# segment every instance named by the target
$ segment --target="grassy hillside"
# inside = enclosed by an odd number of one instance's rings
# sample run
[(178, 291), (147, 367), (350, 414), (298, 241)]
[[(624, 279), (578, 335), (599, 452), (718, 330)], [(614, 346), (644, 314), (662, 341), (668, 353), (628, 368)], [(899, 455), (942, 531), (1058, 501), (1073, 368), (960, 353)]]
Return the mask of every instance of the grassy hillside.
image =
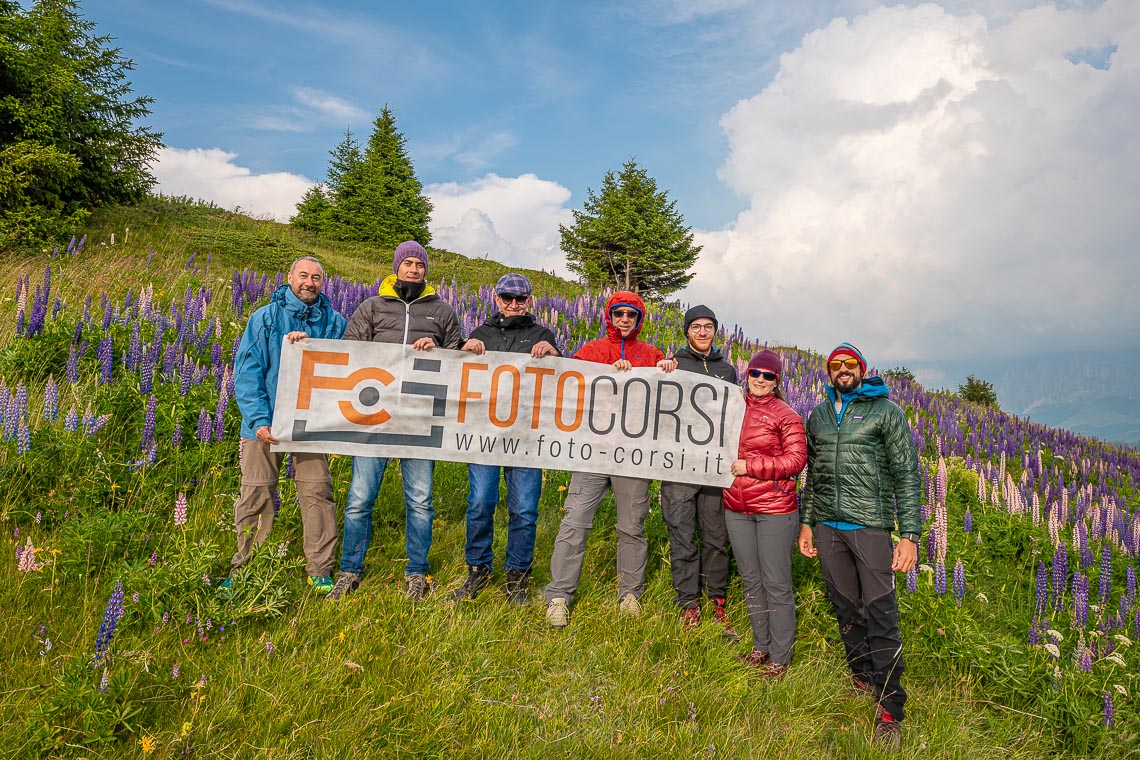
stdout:
[[(600, 508), (569, 629), (547, 629), (540, 601), (568, 474), (545, 473), (531, 606), (513, 610), (494, 589), (472, 603), (452, 604), (446, 595), (462, 582), (466, 472), (461, 465), (440, 463), (435, 479), (435, 539), (430, 557), (437, 593), (414, 607), (403, 599), (403, 509), (398, 473), (389, 473), (376, 508), (376, 531), (361, 590), (335, 605), (312, 595), (304, 584), (294, 483), (283, 478), (279, 521), (232, 598), (220, 600), (213, 589), (233, 550), (232, 507), (239, 483), (236, 455), (237, 408), (217, 401), (235, 337), (257, 300), (234, 306), (234, 270), (251, 269), (268, 280), (300, 254), (315, 254), (341, 279), (335, 287), (359, 294), (390, 269), (390, 252), (330, 244), (279, 225), (180, 201), (158, 201), (97, 217), (79, 253), (25, 258), (5, 255), (0, 263), (0, 479), (0, 528), (9, 558), (0, 562), (0, 755), (15, 757), (872, 757), (873, 703), (848, 689), (839, 640), (816, 563), (794, 556), (799, 631), (794, 665), (781, 683), (756, 682), (738, 660), (749, 645), (724, 641), (711, 624), (684, 635), (671, 601), (666, 532), (655, 503), (647, 525), (651, 547), (645, 614), (633, 622), (617, 616), (613, 501)], [(930, 758), (1124, 757), (1135, 753), (1140, 730), (1137, 581), (1139, 455), (960, 402), (897, 379), (892, 394), (907, 408), (925, 469), (927, 526), (942, 540), (923, 541), (923, 570), (899, 582), (910, 700), (903, 756)], [(569, 345), (596, 336), (599, 298), (542, 273), (528, 273), (546, 297), (538, 307)], [(507, 269), (499, 264), (433, 251), (431, 280), (444, 280), (462, 315), (486, 311), (485, 286)], [(801, 413), (818, 401), (823, 382), (819, 356), (786, 348), (788, 396)], [(676, 309), (651, 313), (645, 332), (661, 346), (681, 343)], [(332, 457), (334, 488), (341, 508), (352, 472), (349, 458)], [(729, 608), (739, 631), (748, 630), (738, 579), (733, 578)], [(721, 335), (736, 358), (748, 355), (762, 339)], [(496, 558), (504, 555), (504, 513), (496, 528)], [(115, 598), (120, 587), (122, 617), (108, 634)], [(180, 494), (186, 499), (187, 522), (175, 518)]]

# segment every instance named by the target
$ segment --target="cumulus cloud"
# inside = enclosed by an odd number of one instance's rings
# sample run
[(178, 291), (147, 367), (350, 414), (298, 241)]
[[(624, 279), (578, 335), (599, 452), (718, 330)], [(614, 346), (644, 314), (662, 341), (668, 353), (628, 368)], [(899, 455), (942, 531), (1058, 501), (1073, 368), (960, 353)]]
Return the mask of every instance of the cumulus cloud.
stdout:
[(821, 348), (850, 339), (875, 358), (999, 356), (1070, 345), (1136, 345), (1140, 302), (1132, 292), (1140, 277), (1140, 258), (1133, 253), (1140, 217), (1140, 177), (1135, 124), (1140, 105), (1140, 4), (1110, 0), (1092, 9), (1045, 6), (1009, 13), (997, 24), (976, 13), (956, 15), (936, 5), (878, 8), (849, 21), (841, 18), (805, 36), (797, 48), (781, 56), (778, 73), (761, 92), (736, 104), (721, 120), (730, 148), (719, 176), (751, 203), (726, 229), (697, 235), (705, 247), (685, 299), (717, 304), (726, 317), (765, 337)]
[(295, 213), (295, 206), (305, 192), (314, 182), (303, 176), (284, 172), (256, 174), (249, 169), (235, 163), (237, 154), (218, 149), (181, 149), (165, 147), (160, 150), (157, 161), (152, 168), (157, 181), (156, 189), (167, 195), (181, 195), (208, 200), (228, 209), (238, 208), (244, 213), (254, 216), (286, 221)]
[(565, 207), (571, 196), (570, 191), (558, 183), (527, 174), (512, 178), (501, 177), (493, 173), (467, 183), (440, 183), (424, 188), (434, 205), (430, 227), (434, 245), (472, 257), (488, 257), (507, 264), (568, 274), (559, 245), (558, 225), (572, 223), (571, 211)]

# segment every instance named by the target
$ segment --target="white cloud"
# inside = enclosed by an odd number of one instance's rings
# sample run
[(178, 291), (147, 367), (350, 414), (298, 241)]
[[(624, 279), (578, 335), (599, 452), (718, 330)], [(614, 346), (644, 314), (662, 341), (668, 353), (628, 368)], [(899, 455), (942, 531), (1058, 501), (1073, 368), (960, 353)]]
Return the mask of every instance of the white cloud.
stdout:
[(558, 225), (572, 223), (571, 211), (565, 207), (571, 196), (570, 190), (555, 182), (541, 179), (531, 173), (509, 178), (488, 174), (482, 178), (466, 183), (438, 183), (424, 188), (434, 205), (430, 227), (434, 245), (471, 257), (488, 257), (507, 264), (568, 274), (560, 248)]
[(182, 195), (208, 200), (228, 209), (239, 208), (244, 213), (257, 217), (268, 217), (286, 222), (295, 212), (295, 206), (305, 192), (314, 182), (302, 176), (283, 172), (255, 174), (248, 168), (235, 164), (236, 154), (217, 149), (181, 149), (165, 147), (160, 150), (157, 161), (152, 168), (157, 181), (156, 189), (167, 195)]
[[(1140, 216), (1140, 177), (1135, 126), (1140, 110), (1140, 3), (1109, 0), (1092, 10), (1043, 7), (1009, 13), (997, 25), (976, 14), (954, 15), (935, 5), (878, 8), (850, 21), (839, 19), (805, 36), (798, 48), (781, 56), (779, 71), (763, 91), (736, 104), (721, 120), (731, 150), (719, 176), (751, 203), (726, 230), (698, 234), (705, 248), (684, 299), (710, 303), (753, 334), (819, 348), (850, 339), (871, 356), (896, 361), (1025, 353), (1068, 345), (1135, 344), (1140, 302), (1132, 291), (1140, 278), (1140, 258), (1133, 254)], [(1106, 71), (1065, 58), (1073, 50), (1102, 48), (1116, 44)]]
[(294, 97), (303, 105), (316, 111), (328, 120), (357, 123), (366, 121), (370, 118), (367, 112), (343, 99), (321, 90), (309, 87), (300, 86), (293, 89)]

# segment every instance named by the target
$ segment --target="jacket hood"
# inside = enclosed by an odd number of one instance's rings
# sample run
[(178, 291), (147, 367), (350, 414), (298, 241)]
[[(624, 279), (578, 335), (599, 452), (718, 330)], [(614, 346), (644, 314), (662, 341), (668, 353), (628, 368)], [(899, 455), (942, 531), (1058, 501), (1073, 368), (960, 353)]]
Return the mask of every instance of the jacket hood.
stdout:
[(535, 324), (534, 316), (530, 313), (514, 316), (507, 316), (500, 312), (495, 312), (487, 318), (484, 323), (489, 326), (508, 330), (515, 329), (523, 329)]
[(277, 288), (272, 297), (273, 301), (288, 312), (307, 322), (312, 322), (319, 319), (322, 310), (332, 308), (331, 303), (323, 292), (319, 294), (316, 302), (310, 305), (306, 304), (294, 294), (288, 284), (283, 284)]
[[(889, 397), (889, 389), (884, 380), (879, 376), (865, 377), (859, 387), (848, 393), (841, 394), (844, 402), (861, 398)], [(825, 390), (833, 403), (840, 397), (833, 385), (828, 385)]]
[[(398, 299), (400, 298), (395, 289), (395, 285), (397, 281), (397, 274), (391, 274), (384, 278), (380, 285), (379, 292), (379, 296)], [(424, 289), (419, 299), (436, 295), (436, 292), (430, 283), (425, 283)]]
[(630, 291), (616, 291), (606, 301), (604, 316), (607, 336), (616, 341), (623, 341), (621, 334), (611, 321), (610, 313), (612, 309), (618, 306), (627, 306), (633, 308), (639, 312), (641, 316), (633, 330), (624, 340), (633, 340), (637, 338), (643, 326), (645, 317), (645, 308), (644, 303), (638, 295)]

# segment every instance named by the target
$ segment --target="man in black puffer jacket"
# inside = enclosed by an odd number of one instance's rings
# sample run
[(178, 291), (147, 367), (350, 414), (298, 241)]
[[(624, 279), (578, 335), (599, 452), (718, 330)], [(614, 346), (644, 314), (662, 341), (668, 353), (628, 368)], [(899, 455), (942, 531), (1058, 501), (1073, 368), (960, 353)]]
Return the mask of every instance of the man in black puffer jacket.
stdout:
[[(725, 609), (725, 598), (729, 577), (729, 560), (727, 550), (727, 536), (721, 488), (687, 483), (662, 482), (660, 492), (661, 515), (667, 526), (670, 546), (670, 564), (676, 604), (681, 610), (681, 624), (687, 631), (695, 628), (701, 621), (700, 599), (702, 588), (713, 605), (714, 620), (722, 626), (727, 637), (735, 639), (736, 635)], [(686, 311), (683, 324), (687, 345), (674, 354), (678, 369), (717, 378), (734, 384), (738, 381), (736, 369), (713, 344), (718, 325), (714, 312), (706, 305), (696, 305)]]
[[(499, 499), (500, 477), (507, 482), (508, 536), (506, 551), (506, 597), (512, 605), (521, 605), (527, 602), (528, 578), (533, 558), (542, 476), (542, 469), (469, 464), (469, 492), (466, 519), (466, 557), (468, 576), (462, 586), (453, 593), (453, 599), (475, 598), (490, 581), (492, 572), (494, 515)], [(551, 329), (537, 323), (527, 309), (532, 301), (532, 285), (522, 274), (510, 273), (498, 279), (495, 289), (495, 304), (498, 310), (473, 331), (462, 348), (478, 355), (490, 351), (525, 353), (537, 358), (561, 355)]]
[[(807, 477), (801, 500), (800, 552), (808, 557), (819, 557), (822, 575), (836, 614), (854, 688), (874, 695), (878, 702), (874, 742), (888, 749), (900, 749), (906, 695), (900, 680), (904, 668), (894, 572), (907, 572), (915, 567), (922, 523), (919, 503), (920, 481), (917, 454), (905, 412), (888, 398), (888, 388), (879, 376), (865, 377), (867, 364), (861, 352), (848, 342), (836, 347), (828, 358), (828, 396), (809, 415)], [(893, 547), (890, 533), (897, 522), (901, 540)]]

